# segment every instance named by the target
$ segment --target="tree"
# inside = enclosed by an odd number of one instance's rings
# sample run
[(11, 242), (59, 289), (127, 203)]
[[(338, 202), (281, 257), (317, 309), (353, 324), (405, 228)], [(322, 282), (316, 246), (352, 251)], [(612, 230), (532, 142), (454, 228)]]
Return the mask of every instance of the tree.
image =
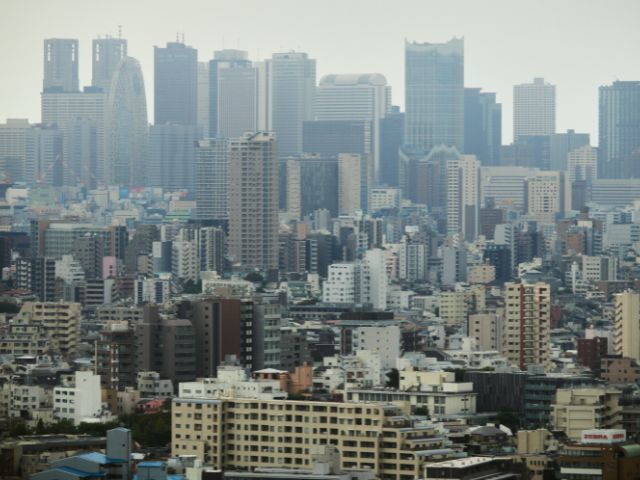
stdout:
[(255, 283), (262, 283), (264, 280), (263, 276), (260, 273), (256, 272), (249, 272), (244, 278), (245, 281), (247, 281)]
[(395, 388), (399, 388), (399, 373), (398, 369), (394, 368), (393, 367), (386, 375), (388, 379), (385, 386)]
[(517, 432), (520, 427), (520, 417), (516, 412), (508, 410), (501, 409), (498, 413), (496, 418), (499, 423), (504, 425), (508, 427), (513, 433)]

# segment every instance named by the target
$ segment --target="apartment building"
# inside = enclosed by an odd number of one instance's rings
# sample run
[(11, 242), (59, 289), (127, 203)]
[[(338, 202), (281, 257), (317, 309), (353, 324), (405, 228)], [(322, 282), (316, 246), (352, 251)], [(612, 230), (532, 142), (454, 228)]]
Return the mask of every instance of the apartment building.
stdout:
[(614, 429), (622, 427), (622, 410), (619, 405), (620, 391), (606, 388), (582, 388), (572, 389), (559, 389), (556, 393), (556, 402), (552, 406), (551, 418), (555, 430), (564, 431), (571, 440), (576, 441), (580, 440), (583, 430), (596, 429)]
[(258, 468), (308, 468), (312, 463), (312, 451), (315, 445), (334, 445), (340, 450), (342, 469), (372, 470), (377, 476), (397, 480), (412, 480), (421, 474), (427, 463), (458, 456), (446, 438), (434, 425), (420, 417), (410, 417), (395, 405), (273, 400), (258, 400), (234, 398), (177, 398), (173, 400), (172, 417), (172, 455), (194, 455), (199, 459), (220, 469), (252, 470)]
[(77, 303), (57, 302), (25, 302), (20, 312), (16, 317), (18, 323), (36, 325), (40, 325), (46, 334), (50, 342), (52, 348), (59, 350), (62, 355), (66, 357), (73, 356), (78, 353), (78, 346), (80, 339), (81, 304)]

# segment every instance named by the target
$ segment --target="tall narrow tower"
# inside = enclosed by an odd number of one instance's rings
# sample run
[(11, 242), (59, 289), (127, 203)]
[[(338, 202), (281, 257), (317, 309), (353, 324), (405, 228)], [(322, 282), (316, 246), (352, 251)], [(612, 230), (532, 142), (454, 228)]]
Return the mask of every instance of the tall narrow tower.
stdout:
[(79, 88), (78, 61), (78, 39), (44, 39), (44, 72), (43, 91), (52, 90), (66, 92), (77, 92)]
[(92, 87), (102, 88), (107, 93), (109, 89), (113, 75), (120, 63), (127, 55), (127, 39), (107, 37), (103, 38), (94, 39), (92, 43)]

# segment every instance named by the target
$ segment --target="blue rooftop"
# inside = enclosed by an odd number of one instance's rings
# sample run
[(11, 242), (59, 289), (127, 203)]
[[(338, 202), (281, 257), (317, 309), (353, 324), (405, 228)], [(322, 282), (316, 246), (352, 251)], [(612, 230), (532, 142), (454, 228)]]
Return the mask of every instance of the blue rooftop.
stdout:
[(159, 461), (145, 461), (147, 462), (142, 462), (138, 464), (139, 469), (140, 468), (159, 468), (163, 466), (163, 462)]
[(87, 472), (70, 467), (64, 466), (55, 469), (52, 471), (60, 471), (72, 474), (76, 476), (81, 478), (96, 477), (104, 477), (106, 473), (102, 472)]
[(92, 452), (79, 455), (76, 457), (95, 463), (102, 465), (112, 464), (117, 463), (126, 463), (126, 460), (122, 459), (118, 459), (110, 458), (105, 455), (101, 453), (95, 452)]

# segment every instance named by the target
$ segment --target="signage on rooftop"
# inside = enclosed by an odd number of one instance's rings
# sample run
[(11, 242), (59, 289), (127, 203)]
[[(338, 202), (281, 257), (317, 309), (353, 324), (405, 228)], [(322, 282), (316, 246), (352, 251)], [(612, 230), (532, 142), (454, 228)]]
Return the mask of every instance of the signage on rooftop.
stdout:
[(581, 443), (586, 444), (612, 444), (626, 441), (626, 430), (622, 429), (594, 429), (590, 430), (582, 430)]

